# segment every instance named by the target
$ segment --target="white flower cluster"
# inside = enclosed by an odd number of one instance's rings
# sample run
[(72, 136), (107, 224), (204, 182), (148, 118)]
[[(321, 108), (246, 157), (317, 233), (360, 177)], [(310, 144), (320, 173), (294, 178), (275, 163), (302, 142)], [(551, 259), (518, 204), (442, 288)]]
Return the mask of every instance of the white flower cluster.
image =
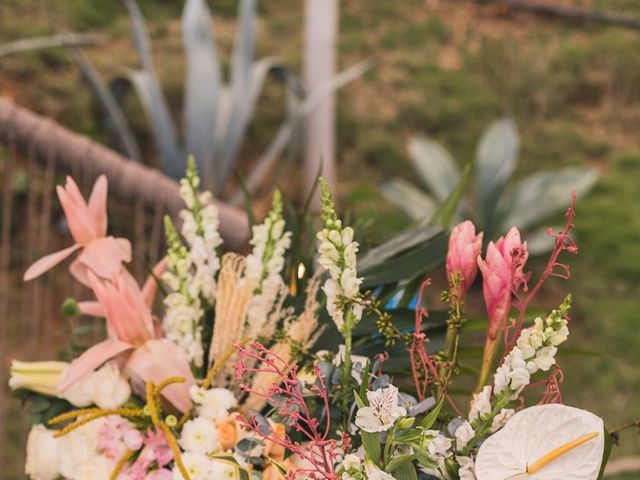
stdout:
[(274, 303), (283, 284), (281, 273), (285, 264), (285, 254), (291, 243), (291, 232), (285, 231), (285, 221), (282, 215), (282, 202), (280, 194), (277, 190), (274, 195), (272, 208), (262, 224), (252, 226), (252, 238), (250, 242), (253, 247), (252, 251), (246, 258), (245, 278), (249, 279), (255, 283), (256, 287), (248, 311), (247, 319), (250, 324), (263, 324), (266, 318), (273, 308)]
[(94, 404), (103, 409), (113, 409), (122, 406), (131, 397), (131, 389), (127, 380), (121, 373), (117, 365), (113, 362), (109, 362), (97, 370), (88, 374), (74, 383), (58, 396), (68, 401), (73, 405), (77, 407), (87, 407)]
[[(237, 399), (231, 391), (223, 388), (212, 388), (207, 390), (196, 386), (190, 389), (191, 397), (196, 406), (196, 417), (186, 422), (182, 429), (178, 442), (183, 452), (181, 458), (192, 480), (220, 479), (236, 479), (238, 474), (237, 466), (227, 460), (216, 459), (216, 456), (227, 452), (233, 453), (232, 449), (242, 433), (230, 411), (237, 406)], [(174, 480), (184, 480), (178, 468), (174, 466), (173, 475)], [(227, 424), (227, 430), (221, 428), (223, 424)], [(242, 459), (236, 458), (239, 463)]]
[(31, 478), (39, 480), (52, 480), (62, 477), (69, 480), (83, 480), (87, 479), (98, 480), (109, 480), (116, 466), (118, 459), (109, 458), (101, 453), (98, 447), (99, 441), (99, 432), (107, 421), (106, 417), (88, 423), (59, 438), (54, 437), (56, 431), (47, 429), (42, 425), (36, 425), (30, 431), (27, 443), (27, 457), (25, 469), (26, 474)]
[(164, 300), (167, 310), (162, 323), (167, 338), (181, 347), (186, 353), (190, 361), (197, 367), (203, 366), (202, 326), (205, 304), (213, 305), (216, 292), (216, 283), (215, 278), (220, 266), (218, 250), (222, 242), (219, 232), (219, 214), (209, 192), (198, 193), (199, 179), (191, 165), (185, 178), (181, 180), (180, 192), (187, 208), (180, 213), (182, 221), (181, 234), (185, 243), (179, 238), (170, 220), (166, 219), (165, 224), (169, 249), (166, 259), (167, 269), (162, 278), (172, 291)]
[(554, 310), (546, 319), (536, 318), (533, 326), (523, 329), (515, 347), (505, 358), (502, 365), (497, 369), (494, 379), (494, 386), (493, 393), (498, 394), (505, 391), (511, 391), (510, 399), (515, 399), (530, 382), (531, 375), (539, 371), (548, 371), (555, 363), (555, 356), (557, 352), (557, 346), (566, 341), (569, 333), (566, 320), (560, 312)]
[(336, 220), (317, 234), (319, 255), (318, 261), (321, 266), (329, 271), (330, 276), (323, 285), (323, 290), (326, 296), (328, 313), (341, 331), (344, 325), (345, 303), (349, 305), (352, 313), (354, 324), (358, 322), (362, 315), (362, 305), (352, 300), (357, 300), (362, 279), (357, 277), (356, 260), (359, 244), (353, 240), (354, 232), (351, 227), (341, 228), (341, 220)]

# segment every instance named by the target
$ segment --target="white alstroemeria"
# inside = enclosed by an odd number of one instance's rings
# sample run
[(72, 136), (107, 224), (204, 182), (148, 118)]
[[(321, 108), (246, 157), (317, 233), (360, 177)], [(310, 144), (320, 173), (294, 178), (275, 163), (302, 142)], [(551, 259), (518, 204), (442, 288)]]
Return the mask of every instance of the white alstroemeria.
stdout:
[(359, 292), (362, 279), (357, 276), (357, 265), (356, 256), (359, 246), (354, 240), (354, 230), (350, 227), (343, 227), (341, 220), (337, 218), (328, 185), (322, 183), (322, 215), (325, 226), (317, 235), (318, 245), (318, 264), (329, 272), (329, 278), (324, 282), (323, 289), (327, 302), (327, 311), (340, 331), (344, 330), (345, 314), (349, 314), (354, 325), (361, 319), (363, 311), (362, 306), (358, 301), (360, 296)]
[(208, 390), (195, 386), (190, 388), (190, 393), (192, 400), (197, 406), (196, 410), (199, 416), (205, 418), (210, 421), (220, 420), (225, 418), (229, 415), (229, 411), (237, 406), (238, 402), (234, 394), (230, 390), (222, 388), (212, 388)]
[(458, 475), (460, 480), (476, 480), (475, 471), (475, 465), (473, 459), (469, 457), (465, 456), (457, 456), (456, 460), (459, 466)]
[(200, 182), (194, 162), (190, 159), (186, 177), (180, 181), (180, 192), (187, 208), (179, 213), (182, 224), (179, 236), (169, 218), (164, 219), (168, 248), (166, 259), (167, 270), (162, 276), (163, 281), (172, 291), (165, 299), (166, 312), (163, 321), (163, 329), (167, 338), (178, 345), (187, 355), (195, 367), (202, 367), (204, 360), (204, 351), (202, 345), (202, 322), (206, 305), (213, 306), (216, 292), (216, 276), (220, 266), (218, 250), (222, 242), (219, 232), (219, 213), (209, 192), (198, 193)]
[(54, 480), (60, 476), (59, 465), (59, 456), (57, 447), (58, 439), (54, 438), (55, 431), (49, 430), (43, 425), (39, 424), (31, 428), (27, 441), (25, 473), (33, 480)]
[(203, 454), (209, 454), (219, 451), (220, 447), (217, 430), (211, 421), (202, 417), (198, 417), (186, 422), (183, 427), (179, 440), (180, 445), (184, 451), (189, 452)]
[(364, 460), (364, 472), (368, 480), (396, 480), (392, 474), (385, 472), (377, 467), (374, 463), (368, 460)]
[(364, 431), (373, 433), (386, 431), (392, 427), (398, 419), (406, 414), (406, 409), (398, 405), (398, 388), (392, 385), (372, 391), (367, 391), (367, 397), (369, 405), (359, 409), (356, 415), (355, 424)]
[(511, 478), (518, 478), (536, 480), (594, 480), (598, 478), (603, 459), (605, 436), (604, 424), (600, 418), (589, 412), (559, 404), (550, 404), (527, 408), (515, 414), (502, 429), (485, 440), (478, 452), (475, 465), (475, 474), (478, 480), (491, 480)]
[(464, 421), (456, 430), (454, 435), (456, 440), (456, 449), (459, 451), (465, 448), (469, 441), (474, 437), (475, 433), (474, 429), (468, 421)]
[(247, 317), (247, 321), (251, 324), (261, 325), (272, 310), (278, 294), (284, 283), (281, 274), (285, 264), (285, 254), (291, 243), (291, 232), (285, 231), (285, 221), (282, 214), (282, 201), (280, 193), (276, 190), (273, 199), (272, 208), (262, 224), (252, 226), (252, 238), (250, 242), (253, 247), (251, 252), (246, 259), (245, 277), (253, 281), (256, 286), (253, 297), (249, 306)]
[[(217, 478), (210, 475), (213, 467), (213, 461), (205, 455), (191, 452), (188, 452), (181, 455), (183, 464), (189, 476), (190, 480), (208, 480), (212, 478)], [(178, 467), (174, 466), (173, 471), (173, 480), (184, 480), (183, 476)]]
[(491, 401), (492, 388), (489, 386), (485, 386), (480, 392), (473, 395), (469, 416), (469, 421), (473, 422), (474, 421), (489, 414), (492, 410)]

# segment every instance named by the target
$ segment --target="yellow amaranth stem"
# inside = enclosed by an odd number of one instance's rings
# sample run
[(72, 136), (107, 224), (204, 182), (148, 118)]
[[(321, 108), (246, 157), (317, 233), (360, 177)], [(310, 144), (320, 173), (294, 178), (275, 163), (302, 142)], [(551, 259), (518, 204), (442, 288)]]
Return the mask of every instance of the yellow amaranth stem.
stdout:
[[(152, 381), (148, 381), (146, 385), (147, 406), (149, 410), (149, 414), (153, 424), (162, 431), (166, 438), (167, 442), (173, 453), (175, 463), (179, 470), (185, 480), (190, 480), (190, 477), (182, 461), (180, 449), (174, 436), (169, 427), (159, 418), (159, 414), (156, 402), (156, 398), (159, 394), (161, 390), (158, 386), (157, 388)], [(173, 377), (161, 383), (162, 388), (177, 382), (184, 382), (185, 380), (178, 377)]]
[(571, 441), (568, 442), (558, 447), (545, 455), (536, 461), (531, 465), (527, 466), (526, 472), (530, 474), (536, 473), (538, 471), (546, 465), (559, 457), (598, 436), (598, 432), (591, 432)]
[(125, 417), (141, 417), (145, 416), (144, 412), (140, 409), (94, 409), (86, 409), (65, 413), (53, 418), (49, 422), (50, 426), (70, 419), (75, 418), (81, 415), (87, 415), (86, 417), (76, 420), (54, 434), (54, 438), (59, 438), (88, 423), (99, 418), (112, 415), (119, 415)]
[(124, 468), (128, 461), (133, 457), (134, 453), (133, 451), (127, 451), (120, 459), (110, 477), (110, 480), (116, 480), (118, 476)]

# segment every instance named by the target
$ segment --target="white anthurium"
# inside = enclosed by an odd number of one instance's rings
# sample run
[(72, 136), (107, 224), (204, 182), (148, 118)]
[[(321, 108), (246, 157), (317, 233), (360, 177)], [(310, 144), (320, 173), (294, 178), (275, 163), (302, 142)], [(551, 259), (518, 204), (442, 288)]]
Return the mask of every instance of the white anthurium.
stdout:
[(502, 429), (487, 439), (479, 449), (475, 467), (477, 480), (597, 480), (601, 467), (605, 445), (605, 431), (602, 419), (589, 412), (559, 404), (551, 404), (531, 407), (514, 414)]
[(386, 431), (391, 428), (398, 419), (406, 414), (406, 409), (398, 405), (398, 388), (392, 385), (372, 391), (367, 391), (367, 398), (369, 402), (369, 406), (360, 408), (357, 413), (355, 423), (359, 428), (367, 432), (373, 433)]

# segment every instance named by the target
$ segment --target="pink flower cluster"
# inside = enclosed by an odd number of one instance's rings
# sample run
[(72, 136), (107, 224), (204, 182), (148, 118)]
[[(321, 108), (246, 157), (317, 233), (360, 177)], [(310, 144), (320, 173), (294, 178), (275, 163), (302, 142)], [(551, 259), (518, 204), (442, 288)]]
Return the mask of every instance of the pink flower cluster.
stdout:
[(149, 428), (144, 436), (127, 420), (119, 416), (109, 416), (106, 420), (99, 433), (98, 449), (104, 456), (117, 462), (129, 452), (139, 452), (135, 461), (118, 475), (117, 480), (169, 480), (172, 476), (172, 471), (165, 467), (173, 460), (173, 455), (164, 435)]

